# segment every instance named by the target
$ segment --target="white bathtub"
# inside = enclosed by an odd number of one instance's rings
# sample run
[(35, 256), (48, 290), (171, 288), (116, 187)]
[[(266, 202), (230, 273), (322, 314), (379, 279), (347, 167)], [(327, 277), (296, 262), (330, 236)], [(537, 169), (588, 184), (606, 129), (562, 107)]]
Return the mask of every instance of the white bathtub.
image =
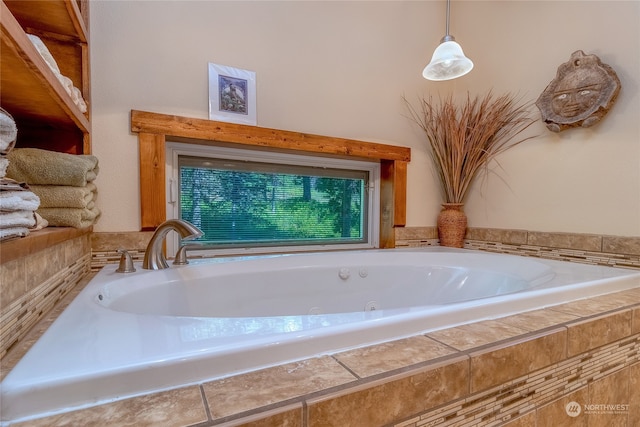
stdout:
[(497, 317), (640, 286), (640, 272), (629, 270), (461, 250), (427, 248), (423, 249), (372, 250), (194, 262), (189, 265), (157, 271), (141, 270), (129, 274), (115, 273), (116, 266), (107, 266), (94, 278), (0, 384), (2, 421), (22, 419), (212, 379), (299, 359), (413, 335), (478, 320)]

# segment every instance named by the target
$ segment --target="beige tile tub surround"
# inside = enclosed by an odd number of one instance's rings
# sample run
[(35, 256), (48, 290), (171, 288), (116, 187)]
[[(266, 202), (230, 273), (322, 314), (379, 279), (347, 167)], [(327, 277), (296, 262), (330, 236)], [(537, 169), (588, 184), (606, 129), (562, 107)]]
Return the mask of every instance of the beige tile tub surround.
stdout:
[[(536, 415), (534, 412), (530, 412), (512, 421), (507, 422), (504, 426), (507, 427), (529, 427), (536, 426)], [(542, 427), (546, 424), (541, 424)]]
[[(616, 372), (590, 384), (589, 389), (589, 403), (596, 404), (628, 404), (629, 400), (629, 387), (630, 381), (628, 368)], [(617, 413), (597, 413), (589, 416), (589, 427), (613, 427), (617, 426), (622, 427), (626, 427), (628, 419), (628, 411), (621, 411)]]
[(26, 336), (30, 328), (46, 315), (61, 298), (72, 289), (89, 273), (91, 260), (89, 234), (79, 234), (78, 236), (39, 250), (35, 249), (29, 253), (14, 259), (7, 255), (8, 262), (0, 262), (0, 360), (6, 355), (8, 350)]
[(303, 406), (300, 402), (292, 405), (286, 406), (263, 412), (238, 420), (227, 422), (220, 424), (216, 424), (216, 427), (303, 427), (304, 423), (303, 418)]
[(558, 363), (567, 357), (567, 334), (565, 328), (557, 328), (546, 332), (514, 340), (510, 340), (501, 346), (499, 345), (486, 349), (475, 351), (469, 353), (471, 366), (470, 381), (470, 392), (475, 393), (499, 385), (512, 379), (554, 364)]
[[(599, 399), (603, 394), (600, 381), (609, 381), (614, 374), (613, 382), (620, 378), (627, 378), (632, 381), (631, 368), (637, 364), (640, 347), (640, 336), (635, 336), (616, 343), (602, 347), (513, 379), (486, 390), (422, 413), (408, 420), (394, 425), (395, 427), (452, 426), (476, 426), (521, 425), (521, 416), (529, 414), (528, 420), (533, 422), (527, 425), (544, 427), (551, 426), (598, 425), (596, 419), (591, 423), (591, 416), (584, 411), (581, 416), (574, 418), (567, 416), (566, 405), (570, 402), (576, 402), (585, 409), (587, 404), (606, 404), (612, 401), (598, 402), (590, 399), (598, 392)], [(615, 404), (628, 405), (626, 412), (630, 419), (633, 414), (640, 411), (640, 406), (633, 404), (631, 393), (623, 381), (622, 393), (610, 396), (621, 400)], [(636, 427), (636, 424), (626, 423), (626, 427)]]
[(637, 363), (629, 367), (629, 404), (632, 409), (629, 414), (628, 425), (629, 427), (634, 426), (640, 426), (640, 410), (637, 409), (640, 408), (640, 363)]
[[(316, 358), (299, 361), (202, 384), (210, 409), (213, 419), (222, 418), (251, 410), (258, 407), (262, 407), (300, 397), (355, 381), (356, 377), (347, 371), (331, 357), (325, 356)], [(286, 381), (281, 380), (286, 377)]]
[(632, 324), (632, 334), (636, 334), (640, 333), (640, 307), (633, 309)]
[(625, 337), (630, 335), (631, 327), (631, 310), (624, 310), (624, 311), (585, 320), (568, 325), (567, 348), (568, 357), (580, 354), (593, 348), (617, 341)]
[(521, 335), (528, 331), (495, 320), (488, 320), (459, 326), (429, 333), (428, 336), (452, 347), (458, 350), (466, 350), (487, 344)]
[(462, 397), (468, 393), (469, 364), (466, 356), (460, 355), (449, 360), (354, 387), (342, 392), (307, 400), (308, 412), (307, 417), (308, 427), (325, 427), (336, 426), (365, 427), (382, 426), (424, 410)]
[(529, 331), (535, 331), (576, 320), (578, 320), (579, 316), (556, 311), (548, 309), (540, 309), (501, 318), (500, 322), (522, 329)]
[(425, 336), (416, 336), (408, 338), (343, 352), (333, 355), (337, 360), (361, 378), (365, 378), (418, 364), (456, 353), (456, 350)]
[[(397, 426), (408, 427), (470, 425), (481, 427), (501, 425), (518, 426), (537, 420), (537, 426), (587, 425), (586, 417), (568, 420), (564, 406), (576, 398), (581, 404), (594, 403), (593, 396), (606, 396), (611, 384), (626, 380), (628, 384), (611, 395), (629, 405), (627, 427), (635, 427), (640, 417), (640, 395), (637, 385), (640, 380), (640, 333), (632, 331), (632, 326), (640, 321), (640, 291), (634, 289), (591, 299), (583, 304), (573, 303), (477, 323), (480, 327), (461, 328), (467, 335), (466, 341), (459, 327), (386, 343), (319, 357), (174, 390), (134, 398), (43, 419), (21, 425), (69, 426), (81, 418), (84, 425), (106, 425), (115, 426), (148, 425), (150, 419), (157, 420), (157, 425), (184, 426), (264, 427)], [(599, 329), (601, 325), (611, 325), (615, 331), (615, 337), (606, 332), (606, 344), (580, 332), (589, 323)], [(572, 356), (568, 354), (571, 331), (585, 341), (578, 346), (583, 352)], [(540, 319), (546, 313), (558, 323), (541, 322), (537, 329), (530, 322), (528, 328), (517, 327), (533, 319)], [(452, 336), (463, 351), (439, 340)], [(623, 301), (623, 306), (611, 310), (612, 301)], [(495, 327), (500, 333), (482, 331)]]
[[(588, 387), (585, 386), (554, 401), (541, 407), (536, 411), (537, 421), (540, 426), (569, 427), (586, 427), (589, 420), (587, 417), (578, 417), (574, 418), (566, 416), (566, 406), (572, 402), (589, 402), (589, 396)], [(511, 427), (511, 423), (507, 425)], [(537, 424), (531, 424), (534, 426)]]
[(192, 425), (205, 422), (208, 418), (199, 387), (193, 386), (152, 394), (143, 397), (118, 401), (106, 404), (89, 409), (62, 414), (27, 422), (14, 424), (15, 426), (28, 427), (67, 427), (108, 425), (114, 427), (119, 426), (146, 427)]

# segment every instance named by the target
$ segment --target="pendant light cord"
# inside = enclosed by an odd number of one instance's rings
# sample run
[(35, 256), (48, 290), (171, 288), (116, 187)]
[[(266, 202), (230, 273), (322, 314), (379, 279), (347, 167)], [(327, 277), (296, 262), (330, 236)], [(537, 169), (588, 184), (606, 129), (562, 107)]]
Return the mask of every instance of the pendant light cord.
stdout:
[(446, 7), (446, 19), (445, 36), (441, 39), (441, 43), (449, 41), (455, 41), (454, 37), (450, 35), (449, 31), (450, 17), (450, 0), (447, 0)]
[(449, 34), (450, 12), (450, 0), (447, 0), (446, 7), (446, 26), (445, 37), (447, 37), (451, 34)]

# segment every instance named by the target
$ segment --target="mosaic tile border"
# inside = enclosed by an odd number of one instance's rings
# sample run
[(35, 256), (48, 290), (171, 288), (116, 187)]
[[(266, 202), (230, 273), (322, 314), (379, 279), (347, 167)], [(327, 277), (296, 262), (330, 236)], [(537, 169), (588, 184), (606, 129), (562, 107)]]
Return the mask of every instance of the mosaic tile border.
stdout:
[(3, 311), (0, 317), (0, 360), (4, 357), (10, 348), (26, 335), (30, 328), (46, 315), (52, 307), (77, 285), (90, 270), (91, 255), (87, 253), (67, 267), (62, 269), (47, 280), (15, 300), (6, 307), (3, 307)]
[[(468, 228), (465, 240), (465, 248), (500, 253), (528, 256), (575, 262), (630, 268), (640, 268), (640, 237), (628, 237), (573, 233), (554, 233), (507, 229)], [(117, 249), (121, 247), (128, 250), (135, 261), (142, 261), (146, 246), (151, 236), (151, 232), (93, 232), (92, 237), (92, 271), (97, 271), (108, 264), (118, 263), (120, 259)], [(437, 227), (400, 227), (395, 229), (396, 247), (412, 247), (439, 246)]]
[(468, 397), (416, 415), (407, 420), (393, 425), (395, 427), (425, 427), (429, 426), (450, 427), (463, 427), (467, 426), (482, 427), (497, 426), (519, 417), (533, 410), (574, 392), (600, 379), (640, 362), (640, 333), (619, 341), (565, 360), (559, 363), (507, 382)]
[(608, 253), (583, 251), (568, 249), (544, 247), (539, 247), (527, 245), (510, 245), (500, 243), (465, 240), (465, 248), (491, 252), (536, 257), (555, 260), (616, 267), (640, 269), (640, 257)]
[[(492, 252), (544, 258), (565, 261), (628, 268), (640, 269), (640, 237), (626, 237), (571, 233), (549, 233), (521, 230), (468, 228), (465, 239), (465, 248)], [(410, 247), (433, 246), (439, 245), (436, 227), (411, 227), (396, 229), (396, 247)]]

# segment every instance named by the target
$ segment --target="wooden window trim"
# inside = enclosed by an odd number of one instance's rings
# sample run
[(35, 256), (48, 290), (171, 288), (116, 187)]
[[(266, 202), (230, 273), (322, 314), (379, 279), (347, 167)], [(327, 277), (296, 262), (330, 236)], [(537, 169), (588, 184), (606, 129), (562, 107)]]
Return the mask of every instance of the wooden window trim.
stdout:
[(347, 158), (380, 161), (381, 167), (380, 248), (395, 247), (394, 228), (406, 226), (406, 207), (407, 165), (410, 160), (410, 148), (398, 146), (260, 127), (133, 110), (131, 110), (131, 131), (138, 134), (140, 162), (141, 220), (141, 231), (153, 230), (166, 219), (165, 172), (165, 145), (167, 138), (173, 141), (204, 145), (220, 145), (247, 146), (256, 149), (265, 149), (302, 154), (306, 153)]

